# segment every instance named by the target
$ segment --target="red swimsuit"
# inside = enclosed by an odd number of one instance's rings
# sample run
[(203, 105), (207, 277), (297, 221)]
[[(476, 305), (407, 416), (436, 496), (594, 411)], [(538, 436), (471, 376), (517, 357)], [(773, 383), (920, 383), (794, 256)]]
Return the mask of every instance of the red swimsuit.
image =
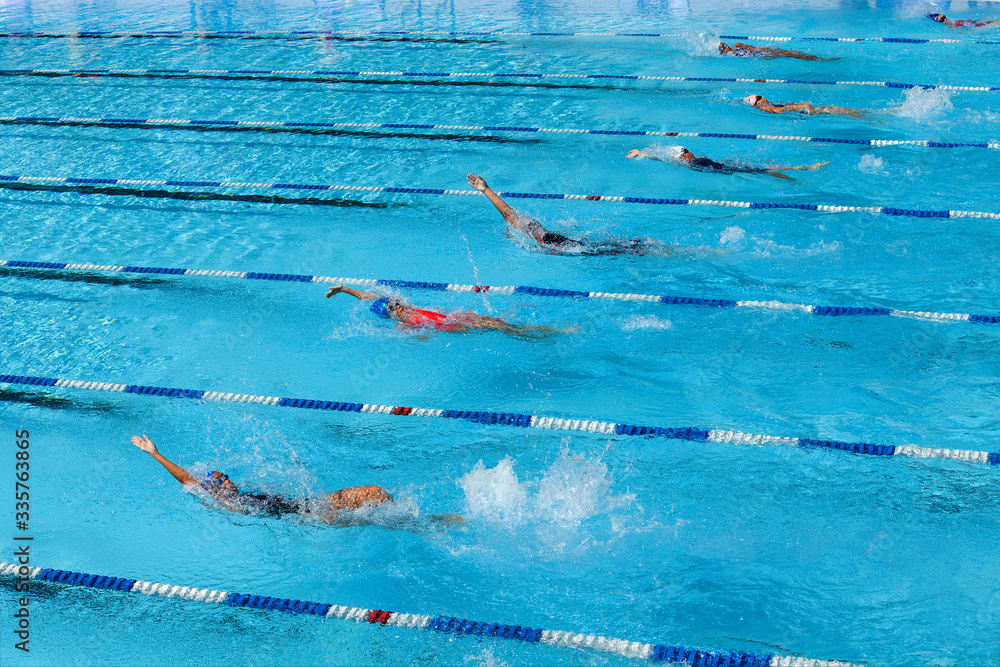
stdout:
[(440, 331), (453, 331), (457, 329), (463, 328), (471, 322), (472, 318), (467, 314), (447, 315), (433, 311), (414, 308), (410, 308), (404, 321), (406, 325), (414, 327), (425, 327), (434, 329)]

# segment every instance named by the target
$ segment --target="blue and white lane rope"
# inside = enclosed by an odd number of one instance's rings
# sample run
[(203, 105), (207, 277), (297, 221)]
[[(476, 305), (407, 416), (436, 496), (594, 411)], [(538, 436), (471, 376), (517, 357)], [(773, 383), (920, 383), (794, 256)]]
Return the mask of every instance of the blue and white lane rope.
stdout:
[[(787, 203), (640, 197), (627, 196), (508, 192), (499, 192), (499, 196), (515, 199), (575, 200), (664, 205), (716, 206), (751, 209), (795, 209), (834, 213), (859, 212), (921, 218), (977, 218), (1000, 219), (1000, 213), (979, 211), (907, 209), (883, 206), (847, 206), (801, 203)], [(485, 196), (475, 189), (452, 189), (325, 184), (298, 184), (257, 182), (91, 178), (5, 175), (0, 174), (0, 183), (11, 182), (68, 185), (119, 185), (140, 186), (217, 187), (366, 192), (370, 193), (439, 195), (454, 196)]]
[(824, 316), (886, 316), (941, 321), (954, 321), (995, 324), (1000, 322), (1000, 315), (989, 315), (962, 313), (943, 313), (859, 306), (821, 306), (772, 301), (722, 299), (629, 293), (613, 293), (527, 286), (491, 286), (391, 279), (372, 279), (279, 273), (209, 270), (136, 266), (6, 260), (0, 260), (0, 267), (93, 272), (119, 272), (147, 275), (193, 276), (329, 284), (340, 284), (370, 289), (379, 287), (438, 291), (475, 292), (503, 295), (524, 294), (544, 296), (654, 302), (670, 305), (686, 305), (725, 308), (754, 308), (790, 312), (803, 312)]
[(778, 84), (835, 85), (868, 86), (904, 89), (919, 88), (952, 91), (998, 91), (1000, 87), (921, 84), (883, 81), (834, 81), (720, 77), (692, 77), (610, 74), (570, 74), (518, 72), (427, 72), (340, 70), (250, 70), (147, 68), (126, 69), (98, 68), (64, 69), (60, 68), (40, 68), (36, 69), (0, 69), (0, 76), (89, 76), (116, 75), (140, 77), (147, 76), (179, 76), (183, 77), (244, 76), (250, 78), (268, 76), (356, 76), (424, 78), (452, 78), (555, 79), (687, 82), (724, 82)]
[(993, 452), (919, 447), (911, 444), (898, 446), (764, 435), (717, 429), (642, 426), (592, 420), (571, 419), (512, 413), (437, 409), (253, 395), (189, 389), (74, 380), (20, 375), (0, 374), (0, 384), (10, 384), (91, 390), (219, 402), (244, 403), (356, 413), (459, 419), (481, 424), (543, 429), (587, 432), (604, 435), (657, 436), (688, 441), (746, 445), (765, 445), (826, 448), (876, 456), (905, 456), (924, 459), (952, 459), (995, 466), (1000, 464), (1000, 452)]
[(305, 614), (373, 624), (434, 631), (443, 633), (515, 640), (549, 645), (588, 649), (616, 654), (630, 658), (689, 665), (693, 667), (854, 667), (848, 663), (769, 654), (756, 654), (739, 651), (711, 651), (689, 647), (635, 642), (595, 635), (478, 621), (442, 615), (433, 616), (345, 606), (291, 599), (149, 582), (121, 577), (115, 577), (0, 562), (0, 577), (14, 579), (19, 583), (33, 580), (105, 590), (138, 593), (176, 599), (296, 614)]
[(309, 129), (392, 129), (453, 130), (522, 133), (542, 133), (707, 138), (811, 142), (820, 143), (858, 145), (879, 147), (896, 146), (911, 146), (937, 148), (973, 147), (978, 148), (1000, 149), (1000, 142), (939, 142), (925, 139), (907, 140), (853, 138), (835, 138), (739, 133), (661, 131), (497, 126), (395, 123), (299, 122), (293, 121), (223, 120), (99, 117), (0, 116), (0, 123), (43, 124), (88, 124), (104, 126), (128, 126), (143, 125), (158, 126), (231, 127), (272, 129), (276, 128)]
[[(0, 33), (0, 38), (193, 38), (209, 39), (312, 38), (317, 39), (362, 36), (388, 37), (397, 36), (497, 37), (630, 37), (653, 38), (689, 38), (697, 36), (691, 33), (582, 32), (527, 32), (505, 31), (373, 31), (369, 30), (332, 32), (328, 31), (304, 30), (287, 32), (250, 31), (246, 32), (233, 31), (227, 32), (171, 31), (125, 32), (85, 31), (68, 33), (14, 32)], [(803, 41), (841, 42), (876, 42), (913, 44), (936, 43), (955, 43), (1000, 44), (1000, 41), (978, 40), (964, 40), (945, 38), (878, 37), (822, 37), (788, 36), (718, 35), (718, 39), (780, 42)]]

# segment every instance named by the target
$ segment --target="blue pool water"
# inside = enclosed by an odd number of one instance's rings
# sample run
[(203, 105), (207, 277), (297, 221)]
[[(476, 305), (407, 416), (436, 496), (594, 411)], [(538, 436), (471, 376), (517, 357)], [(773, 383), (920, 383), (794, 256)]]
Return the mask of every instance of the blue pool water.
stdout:
[[(0, 498), (13, 498), (14, 430), (31, 430), (33, 565), (183, 585), (598, 634), (637, 641), (888, 665), (998, 665), (1000, 492), (992, 466), (787, 447), (762, 447), (493, 427), (456, 420), (412, 419), (6, 385), (0, 388), (4, 462)], [(700, 308), (640, 302), (399, 291), (414, 303), (579, 331), (538, 341), (500, 335), (398, 332), (345, 294), (327, 301), (319, 284), (0, 269), (0, 373), (408, 406), (484, 410), (886, 444), (999, 451), (997, 325), (882, 317), (818, 317), (799, 311)], [(648, 237), (676, 247), (674, 257), (549, 255), (504, 232), (501, 216), (482, 197), (342, 194), (367, 206), (303, 206), (0, 189), (0, 259), (399, 279), (965, 313), (999, 313), (996, 221), (528, 199), (511, 202), (555, 231), (590, 239)], [(30, 3), (0, 7), (2, 32), (393, 30), (684, 33), (681, 38), (509, 37), (480, 42), (178, 39), (0, 39), (4, 68), (147, 68), (582, 73), (997, 85), (1000, 46), (970, 44), (1000, 33), (950, 31), (919, 17), (934, 8), (959, 17), (992, 17), (990, 4), (852, 3), (559, 2), (419, 3)], [(999, 151), (977, 148), (867, 147), (781, 141), (427, 130), (324, 135), (16, 124), (0, 126), (0, 175), (207, 180), (464, 189), (466, 173), (482, 174), (497, 191), (597, 194), (994, 212)], [(998, 92), (945, 92), (870, 87), (724, 83), (512, 81), (503, 86), (200, 79), (4, 77), (0, 115), (491, 125), (975, 142), (1000, 142)], [(625, 664), (629, 660), (597, 653), (39, 584), (32, 592), (32, 653), (13, 650), (10, 618), (4, 621), (0, 652), (4, 664)], [(223, 470), (245, 487), (302, 496), (359, 484), (381, 484), (399, 499), (366, 517), (385, 527), (330, 528), (313, 522), (234, 516), (185, 492), (128, 438), (146, 432), (168, 457), (193, 471)], [(964, 43), (789, 42), (834, 62), (733, 60), (714, 55), (717, 35), (960, 38)], [(831, 164), (788, 181), (760, 175), (716, 175), (625, 156), (630, 149), (677, 142), (710, 157), (770, 165)], [(875, 110), (867, 118), (766, 116), (739, 102), (747, 94)], [(439, 532), (429, 515), (461, 512), (467, 525)], [(5, 532), (15, 533), (13, 501), (4, 501)]]

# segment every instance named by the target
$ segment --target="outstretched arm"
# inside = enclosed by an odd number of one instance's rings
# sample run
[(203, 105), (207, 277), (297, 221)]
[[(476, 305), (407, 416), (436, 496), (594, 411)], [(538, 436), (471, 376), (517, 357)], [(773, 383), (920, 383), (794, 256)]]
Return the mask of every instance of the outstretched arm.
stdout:
[(481, 176), (468, 174), (467, 179), (471, 186), (485, 195), (501, 214), (507, 223), (525, 235), (541, 243), (546, 231), (536, 220), (527, 216), (523, 216), (519, 214), (493, 191)]
[(132, 436), (132, 443), (141, 450), (149, 454), (165, 468), (175, 479), (182, 484), (197, 484), (196, 480), (182, 468), (178, 466), (159, 453), (155, 445), (146, 435), (140, 436)]
[(830, 105), (818, 107), (815, 111), (831, 114), (847, 115), (859, 118), (864, 118), (866, 113), (862, 110)]
[(816, 112), (815, 108), (810, 103), (793, 103), (781, 105), (774, 105), (769, 102), (763, 101), (756, 106), (760, 110), (772, 113), (783, 113), (789, 111), (800, 111), (808, 114), (812, 114)]
[(626, 157), (630, 159), (633, 158), (643, 158), (653, 160), (662, 161), (666, 161), (660, 156), (655, 153), (646, 153), (645, 151), (637, 149), (632, 149)]
[(829, 161), (824, 161), (812, 165), (804, 166), (776, 167), (767, 170), (767, 173), (773, 176), (780, 178), (794, 180), (794, 179), (780, 172), (789, 171), (803, 171), (816, 170), (830, 163)]
[(814, 61), (822, 61), (837, 60), (837, 58), (823, 58), (796, 50), (787, 50), (768, 47), (760, 47), (767, 50), (761, 52), (761, 57), (768, 58), (783, 57)]
[(516, 221), (518, 217), (517, 213), (491, 189), (483, 178), (477, 175), (467, 174), (467, 180), (472, 187), (485, 195), (501, 214), (508, 223), (517, 227)]
[(334, 286), (329, 289), (325, 296), (329, 298), (342, 292), (350, 295), (362, 300), (368, 300), (377, 298), (375, 294), (361, 291), (341, 285)]

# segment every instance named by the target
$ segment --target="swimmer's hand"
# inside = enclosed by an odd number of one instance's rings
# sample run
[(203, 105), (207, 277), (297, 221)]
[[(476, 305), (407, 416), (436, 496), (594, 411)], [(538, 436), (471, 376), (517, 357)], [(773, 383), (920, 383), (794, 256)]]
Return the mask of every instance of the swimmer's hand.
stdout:
[(630, 159), (633, 158), (641, 157), (643, 155), (642, 154), (641, 150), (637, 149), (633, 149), (626, 157)]
[(326, 294), (325, 293), (326, 298), (329, 298), (344, 291), (344, 285), (338, 285), (330, 288)]
[(484, 192), (490, 188), (487, 183), (481, 176), (470, 174), (467, 175), (467, 179), (470, 186), (479, 191)]
[(132, 443), (141, 450), (152, 455), (158, 452), (153, 442), (144, 434), (141, 436), (132, 436)]

